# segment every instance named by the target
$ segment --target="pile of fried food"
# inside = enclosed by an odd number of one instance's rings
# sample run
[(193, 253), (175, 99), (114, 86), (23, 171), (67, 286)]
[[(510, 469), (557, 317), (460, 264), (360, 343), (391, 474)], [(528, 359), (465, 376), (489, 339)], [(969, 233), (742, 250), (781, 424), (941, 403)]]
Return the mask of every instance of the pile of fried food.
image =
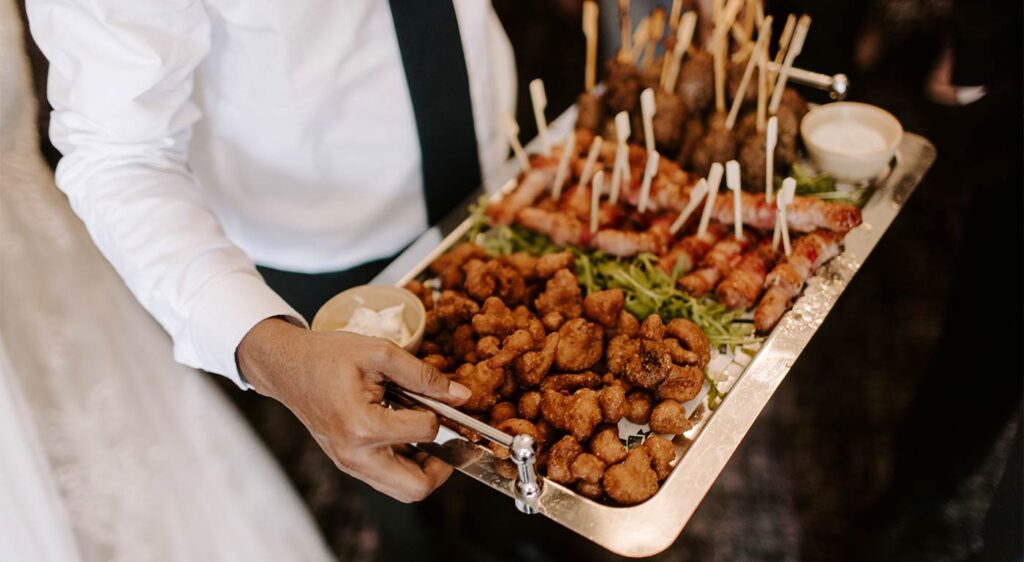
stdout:
[[(619, 288), (584, 294), (573, 271), (574, 257), (569, 251), (536, 257), (523, 253), (491, 258), (480, 247), (468, 242), (457, 246), (431, 264), (430, 272), (440, 280), (440, 293), (416, 280), (406, 287), (420, 297), (428, 311), (425, 337), (418, 356), (473, 391), (463, 410), (511, 435), (529, 434), (538, 445), (537, 466), (539, 473), (590, 498), (629, 506), (652, 497), (672, 469), (676, 448), (669, 439), (686, 431), (692, 425), (682, 404), (698, 396), (711, 353), (704, 331), (686, 319), (675, 319), (665, 324), (658, 315), (649, 315), (642, 323), (624, 309), (625, 295)], [(629, 452), (620, 440), (617, 423), (624, 418), (637, 425), (648, 424), (653, 434)], [(514, 472), (507, 449), (492, 446), (503, 470)]]

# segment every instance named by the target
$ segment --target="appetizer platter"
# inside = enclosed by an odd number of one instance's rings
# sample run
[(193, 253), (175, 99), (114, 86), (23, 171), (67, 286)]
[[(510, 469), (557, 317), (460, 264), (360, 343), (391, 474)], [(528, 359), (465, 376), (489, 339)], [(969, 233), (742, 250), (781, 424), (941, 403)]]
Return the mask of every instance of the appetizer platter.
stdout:
[(530, 84), (540, 135), (524, 149), (508, 124), (515, 158), (506, 165), (498, 192), (474, 198), (417, 241), (374, 281), (405, 287), (419, 298), (427, 315), (416, 355), (474, 391), (459, 411), (397, 389), (389, 396), (394, 407), (425, 407), (441, 414), (444, 426), (434, 443), (419, 445), (479, 481), (514, 498), (520, 510), (546, 516), (621, 555), (646, 556), (665, 550), (679, 533), (765, 404), (934, 160), (934, 148), (922, 137), (875, 127), (887, 154), (870, 180), (845, 185), (815, 167), (822, 162), (800, 133), (813, 109), (787, 83), (811, 21), (790, 17), (774, 54), (770, 51), (771, 18), (762, 15), (759, 3), (737, 0), (717, 4), (709, 52), (694, 47), (695, 14), (656, 11), (634, 28), (627, 0), (621, 2), (622, 49), (609, 64), (606, 83), (595, 85), (596, 4), (584, 3), (584, 31), (588, 38), (587, 84), (576, 105), (550, 124), (544, 120), (543, 84)]

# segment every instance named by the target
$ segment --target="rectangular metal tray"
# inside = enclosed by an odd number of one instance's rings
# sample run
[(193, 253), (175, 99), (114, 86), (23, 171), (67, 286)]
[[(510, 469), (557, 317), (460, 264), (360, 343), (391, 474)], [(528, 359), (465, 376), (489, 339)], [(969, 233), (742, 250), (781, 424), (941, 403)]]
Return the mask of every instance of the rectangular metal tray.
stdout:
[[(878, 181), (863, 209), (863, 223), (846, 235), (842, 253), (822, 267), (810, 281), (790, 311), (786, 313), (733, 384), (718, 408), (706, 413), (693, 440), (683, 440), (683, 454), (655, 497), (634, 507), (613, 507), (592, 501), (557, 483), (545, 480), (536, 511), (617, 554), (634, 557), (658, 554), (673, 543), (753, 423), (837, 301), (935, 160), (935, 147), (925, 138), (909, 133), (902, 138), (889, 173)], [(434, 259), (463, 238), (471, 225), (467, 207), (485, 192), (481, 189), (438, 225), (423, 234), (373, 282), (402, 285), (421, 274)], [(512, 497), (514, 481), (496, 473), (493, 455), (487, 447), (472, 444), (443, 426), (436, 441), (422, 446), (471, 477)], [(563, 138), (575, 124), (575, 108), (571, 108), (549, 126), (553, 138)], [(511, 160), (486, 185), (505, 185), (506, 189), (519, 170)]]

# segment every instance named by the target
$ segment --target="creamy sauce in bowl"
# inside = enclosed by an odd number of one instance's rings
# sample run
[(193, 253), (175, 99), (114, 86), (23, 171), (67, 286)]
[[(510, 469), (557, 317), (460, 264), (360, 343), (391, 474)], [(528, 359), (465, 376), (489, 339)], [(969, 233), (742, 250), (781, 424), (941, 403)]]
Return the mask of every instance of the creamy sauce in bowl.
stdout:
[(880, 152), (886, 150), (886, 141), (882, 134), (874, 128), (857, 121), (848, 119), (826, 122), (821, 124), (810, 133), (811, 141), (824, 149), (838, 153), (853, 155), (864, 155)]
[(411, 340), (412, 335), (404, 320), (405, 304), (401, 303), (397, 305), (376, 311), (364, 306), (359, 306), (354, 309), (347, 323), (336, 331), (350, 332), (366, 336), (386, 338), (400, 346), (404, 346)]

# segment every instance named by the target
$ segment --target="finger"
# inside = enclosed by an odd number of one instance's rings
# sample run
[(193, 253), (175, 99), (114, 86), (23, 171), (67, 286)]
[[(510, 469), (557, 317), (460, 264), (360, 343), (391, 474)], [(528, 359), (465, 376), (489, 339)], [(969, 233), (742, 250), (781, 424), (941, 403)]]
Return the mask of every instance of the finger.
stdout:
[(460, 405), (470, 398), (472, 392), (462, 384), (450, 380), (435, 368), (417, 359), (397, 346), (391, 344), (383, 354), (383, 360), (378, 366), (380, 374), (404, 388), (409, 390), (441, 401), (451, 405)]
[(366, 423), (371, 424), (373, 437), (368, 440), (371, 444), (404, 444), (433, 441), (438, 432), (439, 424), (437, 416), (430, 412), (419, 410), (407, 409), (393, 410), (382, 407), (373, 407)]
[(422, 501), (449, 477), (452, 469), (442, 462), (443, 467), (431, 462), (428, 467), (422, 467), (412, 460), (396, 454), (389, 448), (375, 448), (365, 458), (358, 470), (361, 478), (377, 490), (405, 503)]

